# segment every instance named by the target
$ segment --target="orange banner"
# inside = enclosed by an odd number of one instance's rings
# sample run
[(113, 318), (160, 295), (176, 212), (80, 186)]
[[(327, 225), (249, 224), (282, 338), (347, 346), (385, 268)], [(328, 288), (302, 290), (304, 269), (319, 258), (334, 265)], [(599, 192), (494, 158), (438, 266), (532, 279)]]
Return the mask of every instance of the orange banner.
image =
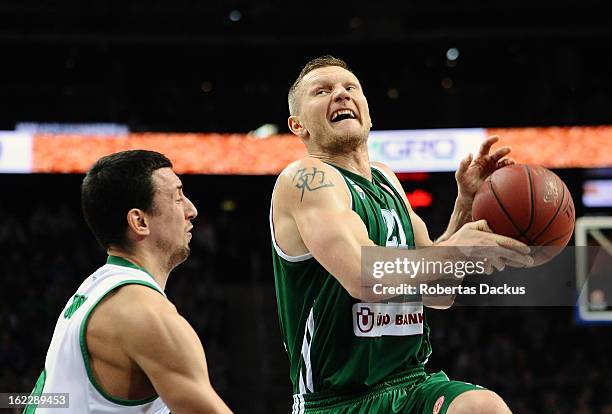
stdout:
[(512, 147), (512, 156), (518, 163), (537, 164), (550, 168), (591, 168), (612, 166), (612, 127), (608, 126), (598, 127), (549, 127), (527, 128), (487, 129), (487, 135), (498, 135), (501, 139), (497, 145)]
[(279, 135), (263, 139), (254, 138), (241, 134), (176, 134), (142, 133), (116, 137), (69, 135), (35, 135), (33, 142), (33, 153), (32, 172), (43, 173), (81, 173), (87, 171), (97, 159), (105, 155), (119, 151), (134, 149), (145, 149), (158, 151), (167, 156), (173, 163), (177, 173), (210, 174), (233, 174), (254, 175), (277, 174), (288, 164), (296, 159), (306, 155), (306, 150), (302, 142), (294, 135)]
[[(132, 149), (149, 149), (163, 153), (171, 159), (178, 173), (263, 175), (277, 174), (289, 163), (307, 154), (302, 142), (294, 135), (278, 135), (263, 139), (240, 134), (199, 134), (134, 133), (120, 136), (63, 135), (41, 134), (34, 135), (32, 141), (32, 173), (84, 173), (100, 157), (118, 151)], [(512, 146), (512, 157), (519, 163), (539, 164), (549, 168), (591, 168), (612, 166), (612, 126), (595, 127), (556, 127), (534, 128), (482, 129), (468, 130), (482, 135), (482, 139), (491, 135), (498, 135), (502, 138), (498, 144)], [(435, 162), (436, 153), (428, 154), (426, 144), (418, 146), (419, 140), (412, 134), (410, 140), (413, 145), (406, 148), (417, 151), (406, 155), (416, 157), (429, 154)], [(456, 130), (451, 130), (455, 135), (443, 130), (436, 130), (436, 136), (444, 138), (445, 148), (456, 148), (452, 144), (461, 139)], [(370, 144), (374, 143), (376, 137), (372, 137)], [(407, 158), (404, 163), (413, 163)]]

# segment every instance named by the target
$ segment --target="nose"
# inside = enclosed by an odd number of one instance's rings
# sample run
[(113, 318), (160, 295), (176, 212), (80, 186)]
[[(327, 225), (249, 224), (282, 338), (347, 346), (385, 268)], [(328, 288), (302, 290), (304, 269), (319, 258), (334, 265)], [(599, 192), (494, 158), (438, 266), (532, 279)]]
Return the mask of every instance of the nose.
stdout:
[(196, 218), (198, 214), (198, 212), (195, 206), (191, 201), (189, 198), (185, 197), (186, 203), (185, 215), (187, 220), (192, 220)]
[(351, 96), (344, 86), (340, 86), (336, 88), (335, 87), (333, 97), (334, 101), (338, 102), (344, 100), (350, 100)]

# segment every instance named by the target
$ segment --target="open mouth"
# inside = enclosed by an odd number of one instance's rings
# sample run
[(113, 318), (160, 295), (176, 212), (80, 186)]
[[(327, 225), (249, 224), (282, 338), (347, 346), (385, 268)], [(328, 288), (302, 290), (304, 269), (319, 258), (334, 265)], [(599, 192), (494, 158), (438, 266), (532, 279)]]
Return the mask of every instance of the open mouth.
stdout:
[(355, 119), (357, 118), (355, 114), (352, 110), (348, 109), (341, 109), (333, 112), (329, 120), (333, 123), (339, 122), (348, 119)]

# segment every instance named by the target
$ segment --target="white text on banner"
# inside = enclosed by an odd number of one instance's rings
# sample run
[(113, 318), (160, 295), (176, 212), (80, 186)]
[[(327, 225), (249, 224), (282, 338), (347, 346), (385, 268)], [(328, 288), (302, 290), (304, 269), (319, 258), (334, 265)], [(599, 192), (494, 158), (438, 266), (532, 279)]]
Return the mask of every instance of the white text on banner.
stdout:
[(381, 162), (387, 165), (395, 172), (418, 172), (455, 171), (461, 160), (470, 153), (476, 154), (480, 145), (487, 135), (485, 129), (477, 128), (467, 129), (441, 129), (419, 130), (375, 131), (371, 131), (368, 143), (371, 160)]

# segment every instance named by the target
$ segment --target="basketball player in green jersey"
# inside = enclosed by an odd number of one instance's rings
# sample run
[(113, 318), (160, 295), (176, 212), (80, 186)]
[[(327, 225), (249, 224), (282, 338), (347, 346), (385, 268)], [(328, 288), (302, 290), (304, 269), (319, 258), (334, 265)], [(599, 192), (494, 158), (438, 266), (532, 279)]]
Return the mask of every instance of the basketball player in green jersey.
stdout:
[[(369, 161), (366, 141), (372, 124), (367, 103), (359, 81), (343, 61), (328, 55), (311, 61), (305, 66), (289, 92), (289, 128), (305, 143), (309, 155), (289, 165), (280, 175), (274, 189), (270, 214), (276, 291), (282, 335), (290, 360), (290, 375), (294, 389), (293, 413), (509, 413), (509, 408), (496, 393), (471, 384), (449, 380), (443, 372), (432, 375), (426, 373), (424, 366), (431, 352), (428, 325), (420, 302), (400, 304), (364, 303), (360, 266), (362, 246), (412, 247), (417, 246), (499, 246), (491, 260), (495, 268), (502, 269), (506, 261), (517, 265), (532, 264), (528, 247), (517, 241), (492, 233), (484, 221), (470, 223), (472, 199), (478, 187), (489, 174), (513, 161), (504, 157), (510, 152), (507, 147), (488, 154), (496, 138), (485, 140), (474, 160), (471, 155), (461, 162), (456, 175), (459, 192), (447, 231), (435, 242), (431, 241), (425, 224), (412, 210), (397, 178), (387, 166)], [(380, 324), (375, 320), (378, 315), (390, 315), (391, 324)], [(397, 326), (393, 322), (399, 314), (410, 323)]]
[(184, 193), (182, 183), (172, 169), (172, 163), (164, 155), (150, 151), (136, 150), (116, 153), (99, 159), (86, 175), (82, 185), (82, 207), (85, 218), (95, 236), (108, 252), (107, 262), (82, 283), (59, 316), (45, 362), (45, 367), (32, 393), (69, 393), (68, 408), (28, 406), (24, 413), (136, 413), (140, 414), (191, 413), (231, 413), (211, 386), (203, 347), (195, 331), (165, 296), (164, 289), (171, 271), (189, 257), (192, 223), (198, 211)]

